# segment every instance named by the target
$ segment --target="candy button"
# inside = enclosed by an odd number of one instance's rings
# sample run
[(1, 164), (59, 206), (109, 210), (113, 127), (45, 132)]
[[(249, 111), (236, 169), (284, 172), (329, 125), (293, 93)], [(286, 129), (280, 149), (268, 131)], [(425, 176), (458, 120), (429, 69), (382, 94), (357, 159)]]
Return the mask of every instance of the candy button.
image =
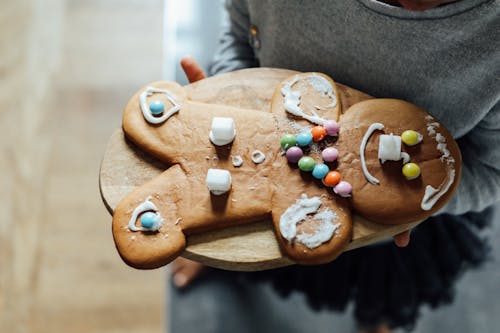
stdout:
[(286, 151), (286, 156), (289, 162), (292, 163), (296, 163), (300, 160), (303, 155), (303, 152), (301, 148), (295, 146), (290, 148)]
[(328, 147), (322, 151), (322, 157), (325, 162), (333, 162), (338, 159), (338, 154), (339, 154), (337, 149), (332, 147)]
[(313, 170), (315, 166), (315, 163), (313, 158), (305, 156), (306, 157), (301, 157), (298, 162), (298, 165), (300, 170), (308, 172)]
[(296, 138), (297, 144), (302, 147), (307, 146), (310, 144), (313, 138), (312, 134), (308, 132), (303, 132), (299, 134), (298, 134)]
[(165, 106), (163, 102), (159, 101), (153, 101), (149, 106), (150, 110), (153, 115), (157, 116), (163, 113), (164, 111)]
[(407, 130), (403, 132), (401, 136), (403, 143), (404, 143), (409, 146), (412, 146), (417, 144), (421, 142), (422, 138), (422, 135), (419, 133), (413, 130)]
[(291, 147), (295, 146), (297, 142), (295, 136), (291, 134), (287, 134), (283, 136), (280, 141), (281, 148), (286, 151), (288, 149)]
[(331, 136), (334, 136), (338, 134), (339, 130), (339, 126), (337, 122), (333, 120), (326, 120), (323, 125), (323, 126), (325, 129), (327, 134)]
[(152, 212), (145, 212), (145, 213), (141, 215), (140, 222), (142, 226), (143, 227), (147, 229), (152, 229), (154, 226), (158, 217), (157, 218), (157, 214)]
[(339, 183), (341, 178), (341, 174), (337, 171), (329, 171), (323, 180), (323, 183), (327, 186), (333, 187)]
[(417, 164), (413, 163), (408, 163), (403, 166), (402, 171), (403, 175), (409, 180), (415, 179), (416, 178), (420, 176), (420, 168)]
[(325, 164), (318, 164), (316, 165), (315, 165), (313, 170), (312, 172), (312, 176), (317, 179), (322, 179), (328, 174), (329, 170), (328, 166)]
[(334, 188), (334, 192), (340, 196), (343, 197), (350, 197), (352, 192), (352, 185), (349, 183), (345, 181), (340, 181)]
[(324, 139), (326, 135), (326, 131), (324, 127), (320, 126), (316, 126), (310, 130), (312, 135), (313, 141), (318, 142)]

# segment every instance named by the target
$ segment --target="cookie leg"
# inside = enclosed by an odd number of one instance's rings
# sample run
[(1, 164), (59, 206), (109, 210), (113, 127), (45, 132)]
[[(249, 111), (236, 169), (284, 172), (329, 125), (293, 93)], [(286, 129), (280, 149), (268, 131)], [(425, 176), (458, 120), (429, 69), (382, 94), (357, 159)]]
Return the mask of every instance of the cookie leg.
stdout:
[(324, 190), (310, 185), (303, 193), (297, 193), (292, 196), (285, 191), (277, 191), (273, 197), (273, 209), (272, 218), (278, 240), (283, 251), (290, 259), (301, 264), (322, 264), (334, 260), (344, 249), (352, 238), (352, 227), (351, 214), (346, 201)]
[(177, 206), (182, 197), (180, 190), (186, 187), (187, 179), (181, 168), (177, 165), (167, 170), (157, 177), (137, 188), (124, 199), (120, 203), (114, 211), (112, 228), (115, 244), (123, 260), (132, 267), (143, 269), (152, 269), (166, 265), (182, 253), (186, 246), (186, 239), (182, 229), (182, 225)]

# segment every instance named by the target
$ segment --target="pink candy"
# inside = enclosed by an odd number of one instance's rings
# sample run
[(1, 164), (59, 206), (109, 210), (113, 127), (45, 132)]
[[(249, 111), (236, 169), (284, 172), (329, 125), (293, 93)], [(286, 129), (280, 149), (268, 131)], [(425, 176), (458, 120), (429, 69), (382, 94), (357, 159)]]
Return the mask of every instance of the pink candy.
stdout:
[(334, 192), (340, 196), (345, 197), (350, 197), (352, 192), (352, 185), (349, 183), (345, 181), (340, 181), (334, 188)]
[(339, 130), (339, 126), (337, 122), (333, 120), (326, 120), (323, 125), (324, 129), (325, 127), (326, 133), (330, 136), (335, 136), (338, 134)]
[(338, 157), (339, 153), (337, 149), (332, 147), (327, 147), (329, 148), (325, 148), (322, 152), (322, 157), (325, 162), (334, 162)]
[(297, 163), (302, 156), (303, 156), (303, 152), (302, 149), (296, 146), (292, 146), (294, 147), (291, 147), (287, 150), (285, 155), (290, 163)]

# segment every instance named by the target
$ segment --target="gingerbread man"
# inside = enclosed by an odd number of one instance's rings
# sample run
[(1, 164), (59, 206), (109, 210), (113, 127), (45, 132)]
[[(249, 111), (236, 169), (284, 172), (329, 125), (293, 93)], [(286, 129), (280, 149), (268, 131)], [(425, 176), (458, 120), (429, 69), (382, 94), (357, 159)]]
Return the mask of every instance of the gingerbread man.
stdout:
[(141, 149), (171, 165), (160, 176), (137, 188), (119, 203), (113, 215), (113, 236), (118, 250), (125, 262), (136, 268), (155, 268), (165, 265), (182, 253), (186, 246), (186, 235), (271, 218), (282, 250), (293, 261), (304, 264), (320, 264), (333, 260), (342, 252), (352, 237), (352, 210), (375, 222), (391, 224), (404, 223), (423, 219), (442, 207), (456, 188), (460, 173), (460, 153), (449, 132), (426, 112), (404, 101), (375, 99), (355, 104), (342, 115), (339, 95), (334, 81), (321, 73), (302, 73), (289, 78), (276, 88), (270, 112), (256, 111), (190, 101), (185, 89), (176, 83), (158, 82), (141, 89), (129, 102), (123, 115), (123, 128), (127, 137)]

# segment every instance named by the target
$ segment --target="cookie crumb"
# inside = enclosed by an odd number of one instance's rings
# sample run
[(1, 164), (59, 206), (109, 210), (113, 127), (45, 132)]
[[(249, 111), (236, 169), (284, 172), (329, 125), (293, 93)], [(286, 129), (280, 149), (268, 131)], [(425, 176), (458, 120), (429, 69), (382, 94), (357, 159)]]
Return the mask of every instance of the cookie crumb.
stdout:
[(131, 240), (135, 240), (136, 238), (136, 236), (134, 235), (130, 237)]

